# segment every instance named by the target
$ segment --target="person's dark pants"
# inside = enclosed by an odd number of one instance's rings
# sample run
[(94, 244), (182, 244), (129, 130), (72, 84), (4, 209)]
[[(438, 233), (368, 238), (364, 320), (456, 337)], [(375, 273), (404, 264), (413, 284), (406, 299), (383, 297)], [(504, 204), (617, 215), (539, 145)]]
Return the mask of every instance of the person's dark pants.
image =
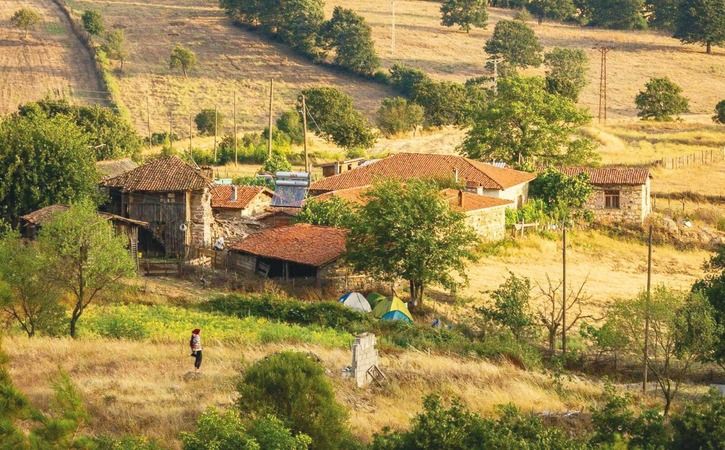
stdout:
[(201, 365), (202, 361), (202, 351), (200, 350), (195, 352), (195, 361), (194, 365), (196, 369), (199, 369)]

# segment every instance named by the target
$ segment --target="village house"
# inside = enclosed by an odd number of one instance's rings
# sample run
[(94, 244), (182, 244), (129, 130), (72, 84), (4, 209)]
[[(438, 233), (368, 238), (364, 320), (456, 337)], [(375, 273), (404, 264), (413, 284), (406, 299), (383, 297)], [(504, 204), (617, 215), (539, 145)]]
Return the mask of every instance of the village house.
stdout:
[(213, 174), (210, 168), (195, 168), (175, 156), (155, 159), (130, 171), (102, 181), (101, 186), (108, 188), (109, 203), (105, 211), (124, 217), (149, 223), (150, 235), (140, 235), (140, 244), (150, 256), (184, 257), (192, 247), (209, 247), (213, 240), (212, 230), (214, 219), (212, 209), (211, 195)]
[(306, 281), (318, 287), (326, 287), (347, 270), (341, 262), (346, 250), (346, 231), (342, 229), (304, 224), (295, 225), (266, 229), (230, 246), (227, 261), (228, 268), (273, 279)]
[(271, 204), (274, 193), (266, 187), (258, 186), (214, 185), (211, 191), (211, 198), (213, 214), (217, 219), (231, 219), (239, 217), (251, 217), (259, 215), (265, 212)]
[(466, 191), (474, 194), (511, 201), (508, 207), (520, 207), (527, 201), (529, 184), (536, 176), (530, 173), (507, 168), (502, 168), (456, 155), (448, 155), (413, 153), (398, 153), (383, 159), (371, 162), (343, 173), (319, 180), (311, 185), (309, 194), (314, 196), (333, 191), (370, 185), (379, 179), (396, 179), (402, 181), (416, 178), (448, 181), (465, 186)]
[(321, 168), (323, 177), (328, 177), (352, 170), (365, 162), (365, 158), (355, 158), (351, 159), (326, 163), (318, 164), (314, 166)]
[(560, 170), (568, 176), (575, 176), (582, 173), (586, 173), (593, 188), (593, 192), (586, 205), (594, 214), (597, 220), (605, 222), (618, 222), (641, 223), (648, 217), (652, 210), (651, 199), (651, 176), (647, 167), (603, 167), (599, 168), (583, 167), (565, 167)]

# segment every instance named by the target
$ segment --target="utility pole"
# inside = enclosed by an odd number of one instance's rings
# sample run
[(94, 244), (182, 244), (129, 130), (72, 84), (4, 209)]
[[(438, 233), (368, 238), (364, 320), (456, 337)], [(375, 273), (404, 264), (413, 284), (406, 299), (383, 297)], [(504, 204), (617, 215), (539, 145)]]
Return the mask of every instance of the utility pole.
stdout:
[(598, 118), (599, 123), (606, 122), (607, 118), (607, 54), (612, 48), (604, 46), (599, 47), (595, 47), (600, 53), (600, 77)]
[(269, 129), (268, 138), (268, 156), (272, 156), (272, 145), (273, 123), (273, 113), (272, 109), (273, 97), (273, 79), (270, 79), (269, 100), (269, 118), (268, 125)]
[(217, 158), (217, 145), (218, 123), (218, 109), (217, 105), (215, 105), (214, 114), (215, 112), (214, 121), (214, 160), (216, 164)]
[(152, 143), (151, 120), (150, 117), (150, 102), (149, 95), (146, 96), (147, 116), (147, 122), (148, 144), (150, 150)]
[(174, 151), (173, 150), (173, 135), (172, 114), (172, 110), (170, 107), (169, 114), (169, 133), (168, 138), (169, 136), (170, 150)]
[(566, 312), (567, 302), (566, 279), (566, 225), (564, 222), (562, 229), (562, 261), (563, 265), (562, 267), (563, 271), (562, 276), (562, 346), (562, 354), (566, 354)]
[(192, 115), (190, 112), (189, 117), (189, 147), (188, 152), (189, 150), (189, 156), (192, 160), (193, 162), (192, 142), (192, 131), (193, 133), (192, 124)]
[(494, 57), (493, 61), (494, 67), (494, 95), (497, 96), (498, 73), (498, 59)]
[(238, 164), (238, 147), (237, 126), (237, 122), (236, 99), (236, 91), (235, 89), (233, 99), (233, 124), (234, 146), (234, 158), (235, 168)]
[(391, 0), (392, 17), (391, 28), (391, 56), (395, 56), (396, 33), (396, 19), (395, 0)]
[(302, 104), (303, 124), (303, 140), (304, 154), (305, 170), (309, 176), (310, 171), (308, 155), (307, 140), (307, 119), (306, 100), (305, 96), (301, 95)]
[(648, 246), (647, 282), (646, 287), (645, 321), (643, 356), (643, 384), (642, 389), (643, 395), (646, 395), (648, 379), (648, 357), (649, 335), (649, 320), (650, 312), (651, 290), (652, 251), (653, 233), (653, 227), (651, 223), (649, 227)]

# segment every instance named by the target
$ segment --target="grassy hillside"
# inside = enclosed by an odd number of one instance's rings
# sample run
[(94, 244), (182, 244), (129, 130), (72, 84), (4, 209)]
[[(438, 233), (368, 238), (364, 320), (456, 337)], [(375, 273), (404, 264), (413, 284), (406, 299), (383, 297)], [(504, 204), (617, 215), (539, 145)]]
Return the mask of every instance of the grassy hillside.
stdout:
[[(599, 69), (599, 54), (593, 47), (604, 45), (613, 47), (608, 60), (610, 118), (627, 118), (635, 116), (634, 97), (650, 77), (667, 76), (682, 86), (696, 120), (708, 121), (717, 102), (722, 99), (725, 88), (725, 48), (714, 48), (714, 55), (706, 55), (701, 47), (681, 45), (679, 41), (663, 34), (646, 31), (620, 31), (578, 27), (554, 22), (544, 22), (541, 26), (532, 20), (530, 24), (546, 49), (554, 47), (582, 48), (586, 51), (590, 59), (589, 82), (581, 97), (581, 104), (594, 112), (598, 109)], [(418, 67), (438, 78), (459, 81), (486, 74), (484, 66), (486, 57), (483, 46), (492, 33), (496, 22), (503, 19), (511, 19), (514, 11), (490, 7), (488, 29), (473, 29), (469, 34), (440, 25), (439, 3), (410, 0), (396, 1), (396, 40), (395, 53), (391, 54), (391, 2), (387, 0), (328, 0), (327, 5), (328, 15), (336, 5), (352, 8), (364, 16), (372, 26), (376, 46), (385, 66), (400, 63)], [(531, 73), (544, 74), (542, 68)]]
[[(233, 26), (220, 9), (216, 0), (153, 0), (140, 2), (93, 0), (68, 0), (69, 4), (78, 12), (88, 9), (98, 10), (103, 15), (108, 26), (122, 28), (129, 44), (130, 56), (122, 73), (116, 73), (124, 102), (130, 110), (137, 128), (143, 135), (147, 135), (147, 114), (150, 110), (152, 132), (161, 132), (169, 129), (169, 111), (173, 114), (173, 128), (181, 135), (188, 135), (189, 113), (196, 114), (200, 109), (217, 107), (228, 118), (232, 117), (234, 92), (236, 91), (239, 130), (262, 128), (266, 123), (269, 79), (275, 79), (275, 109), (277, 114), (294, 106), (298, 92), (305, 87), (327, 85), (339, 88), (353, 96), (357, 107), (371, 114), (389, 92), (380, 85), (314, 65), (282, 46), (272, 43), (256, 34)], [(169, 71), (168, 62), (169, 53), (176, 44), (182, 44), (197, 53), (198, 65), (186, 78), (180, 73)], [(229, 131), (233, 125), (229, 118), (224, 127)]]
[[(105, 100), (105, 95), (100, 92), (100, 85), (88, 54), (83, 46), (73, 34), (57, 7), (51, 0), (0, 0), (0, 83), (0, 115), (14, 112), (19, 104), (41, 98), (47, 95), (64, 95), (81, 102), (96, 102)], [(10, 19), (17, 10), (24, 7), (34, 9), (42, 16), (42, 22), (29, 35), (27, 39), (23, 39), (23, 32), (11, 26)]]

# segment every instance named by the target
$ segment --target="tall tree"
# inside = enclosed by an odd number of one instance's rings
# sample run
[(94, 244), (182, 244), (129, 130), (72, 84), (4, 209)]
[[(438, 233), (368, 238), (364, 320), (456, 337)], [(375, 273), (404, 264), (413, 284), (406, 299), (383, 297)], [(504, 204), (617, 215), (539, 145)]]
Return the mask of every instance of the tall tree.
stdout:
[(590, 19), (590, 25), (604, 28), (629, 30), (630, 29), (642, 29), (646, 28), (646, 21), (643, 14), (644, 8), (644, 0), (588, 0)]
[(715, 110), (715, 114), (713, 117), (713, 121), (716, 123), (725, 124), (725, 100), (722, 100), (716, 105)]
[(549, 52), (545, 54), (544, 60), (547, 68), (546, 77), (547, 88), (549, 92), (561, 95), (577, 102), (581, 90), (586, 86), (587, 80), (588, 59), (585, 52), (581, 49), (554, 48)]
[(101, 47), (101, 48), (109, 59), (117, 61), (120, 63), (120, 70), (123, 71), (125, 61), (128, 56), (128, 52), (126, 48), (125, 37), (123, 30), (112, 30), (105, 35), (105, 40)]
[(87, 196), (95, 195), (97, 178), (94, 155), (89, 146), (88, 137), (70, 118), (63, 116), (49, 118), (43, 114), (35, 114), (28, 116), (13, 115), (0, 122), (0, 204), (0, 217), (14, 224), (19, 216), (48, 205), (71, 202)]
[(474, 114), (473, 124), (459, 150), (468, 157), (475, 159), (498, 160), (513, 164), (525, 165), (548, 164), (578, 164), (590, 162), (596, 158), (592, 142), (588, 139), (577, 135), (578, 129), (590, 121), (590, 115), (565, 97), (547, 92), (544, 79), (535, 77), (508, 77), (499, 81), (497, 96), (487, 103)]
[(27, 39), (29, 30), (31, 29), (41, 21), (41, 17), (35, 10), (27, 8), (22, 8), (14, 13), (10, 20), (11, 23), (14, 27), (22, 29), (24, 32), (24, 38)]
[(680, 2), (679, 13), (676, 23), (674, 37), (678, 38), (685, 43), (696, 43), (705, 45), (707, 54), (712, 54), (712, 45), (719, 45), (725, 43), (725, 0), (683, 0)]
[(682, 0), (645, 0), (645, 7), (647, 14), (647, 20), (649, 25), (654, 28), (661, 30), (674, 31), (679, 14), (679, 7)]
[(688, 111), (689, 107), (687, 98), (683, 97), (681, 87), (665, 77), (666, 78), (652, 78), (646, 84), (644, 90), (639, 92), (635, 99), (635, 103), (639, 112), (637, 115), (643, 119), (653, 119), (659, 121), (667, 121), (672, 120), (672, 117)]
[(191, 50), (177, 43), (170, 53), (169, 64), (170, 69), (174, 69), (178, 68), (182, 70), (184, 77), (186, 77), (189, 70), (190, 70), (195, 66), (197, 61), (196, 54)]
[(359, 74), (372, 75), (379, 66), (380, 61), (375, 51), (371, 28), (366, 22), (364, 18), (352, 10), (337, 6), (334, 10), (332, 18), (323, 25), (320, 33), (324, 48), (335, 51), (334, 63)]
[(385, 135), (390, 136), (400, 133), (413, 131), (424, 122), (425, 113), (424, 108), (420, 105), (412, 102), (408, 102), (405, 98), (400, 97), (384, 98), (380, 107), (377, 112), (377, 123), (379, 128)]
[(92, 10), (85, 10), (82, 15), (81, 18), (84, 29), (90, 34), (94, 36), (99, 36), (103, 33), (105, 28), (103, 23), (103, 19), (101, 15), (98, 11)]
[(537, 17), (539, 23), (542, 23), (543, 19), (546, 18), (557, 20), (564, 20), (574, 16), (576, 12), (576, 8), (572, 0), (531, 0), (526, 6), (529, 11)]
[[(268, 6), (262, 11), (276, 11), (275, 19), (273, 23), (276, 36), (292, 47), (308, 54), (314, 54), (321, 27), (324, 21), (324, 0), (272, 0), (273, 6)], [(264, 17), (262, 21), (264, 26)]]
[(444, 0), (440, 8), (441, 16), (441, 24), (448, 27), (459, 25), (461, 29), (469, 33), (472, 27), (485, 28), (488, 17), (486, 4), (486, 0)]
[(568, 176), (556, 169), (548, 168), (540, 173), (530, 186), (530, 195), (543, 201), (547, 215), (559, 223), (571, 224), (571, 222), (581, 219), (588, 219), (591, 213), (586, 207), (588, 200), (591, 196), (593, 189), (587, 174), (583, 173), (573, 176)]
[(491, 299), (493, 300), (493, 305), (479, 308), (484, 318), (508, 329), (517, 340), (522, 338), (534, 324), (534, 318), (530, 310), (531, 292), (531, 281), (526, 277), (518, 277), (513, 272), (509, 272), (509, 277), (496, 289), (490, 292)]
[(307, 200), (299, 213), (295, 217), (295, 221), (299, 223), (307, 223), (315, 225), (328, 226), (349, 229), (356, 220), (356, 215), (355, 206), (349, 202), (337, 196), (333, 196), (328, 199), (311, 198)]
[(408, 281), (413, 305), (421, 305), (425, 287), (430, 284), (439, 284), (451, 289), (466, 280), (466, 262), (476, 259), (473, 249), (478, 241), (475, 232), (466, 224), (464, 215), (451, 210), (449, 205), (438, 193), (438, 186), (424, 181), (409, 181), (405, 185), (391, 180), (377, 183), (365, 194), (367, 202), (360, 210), (358, 218), (353, 225), (348, 238), (348, 259), (354, 267), (382, 281), (393, 282), (400, 279)]
[(90, 304), (109, 297), (111, 293), (122, 287), (121, 280), (134, 274), (134, 264), (126, 248), (127, 238), (117, 235), (109, 221), (99, 216), (94, 205), (88, 201), (83, 201), (70, 207), (68, 211), (59, 213), (41, 229), (39, 240), (42, 249), (49, 257), (54, 268), (49, 273), (49, 281), (73, 298), (73, 306), (70, 319), (70, 335), (77, 338), (77, 322)]
[(698, 280), (692, 287), (692, 292), (700, 292), (707, 300), (710, 304), (714, 313), (714, 317), (718, 325), (719, 337), (713, 358), (716, 362), (725, 368), (725, 245), (721, 244), (716, 249), (715, 253), (705, 265), (706, 275), (703, 279)]
[(502, 58), (503, 62), (514, 70), (517, 68), (525, 68), (529, 66), (537, 67), (541, 65), (543, 48), (539, 42), (533, 30), (521, 21), (503, 20), (497, 23), (492, 36), (485, 44), (485, 50), (489, 55)]
[[(354, 108), (352, 97), (334, 88), (326, 87), (307, 89), (302, 92), (306, 99), (306, 105), (308, 113), (314, 120), (316, 132), (325, 138), (346, 149), (361, 148), (369, 148), (375, 143), (375, 137), (366, 118)], [(298, 109), (302, 109), (300, 104)]]

